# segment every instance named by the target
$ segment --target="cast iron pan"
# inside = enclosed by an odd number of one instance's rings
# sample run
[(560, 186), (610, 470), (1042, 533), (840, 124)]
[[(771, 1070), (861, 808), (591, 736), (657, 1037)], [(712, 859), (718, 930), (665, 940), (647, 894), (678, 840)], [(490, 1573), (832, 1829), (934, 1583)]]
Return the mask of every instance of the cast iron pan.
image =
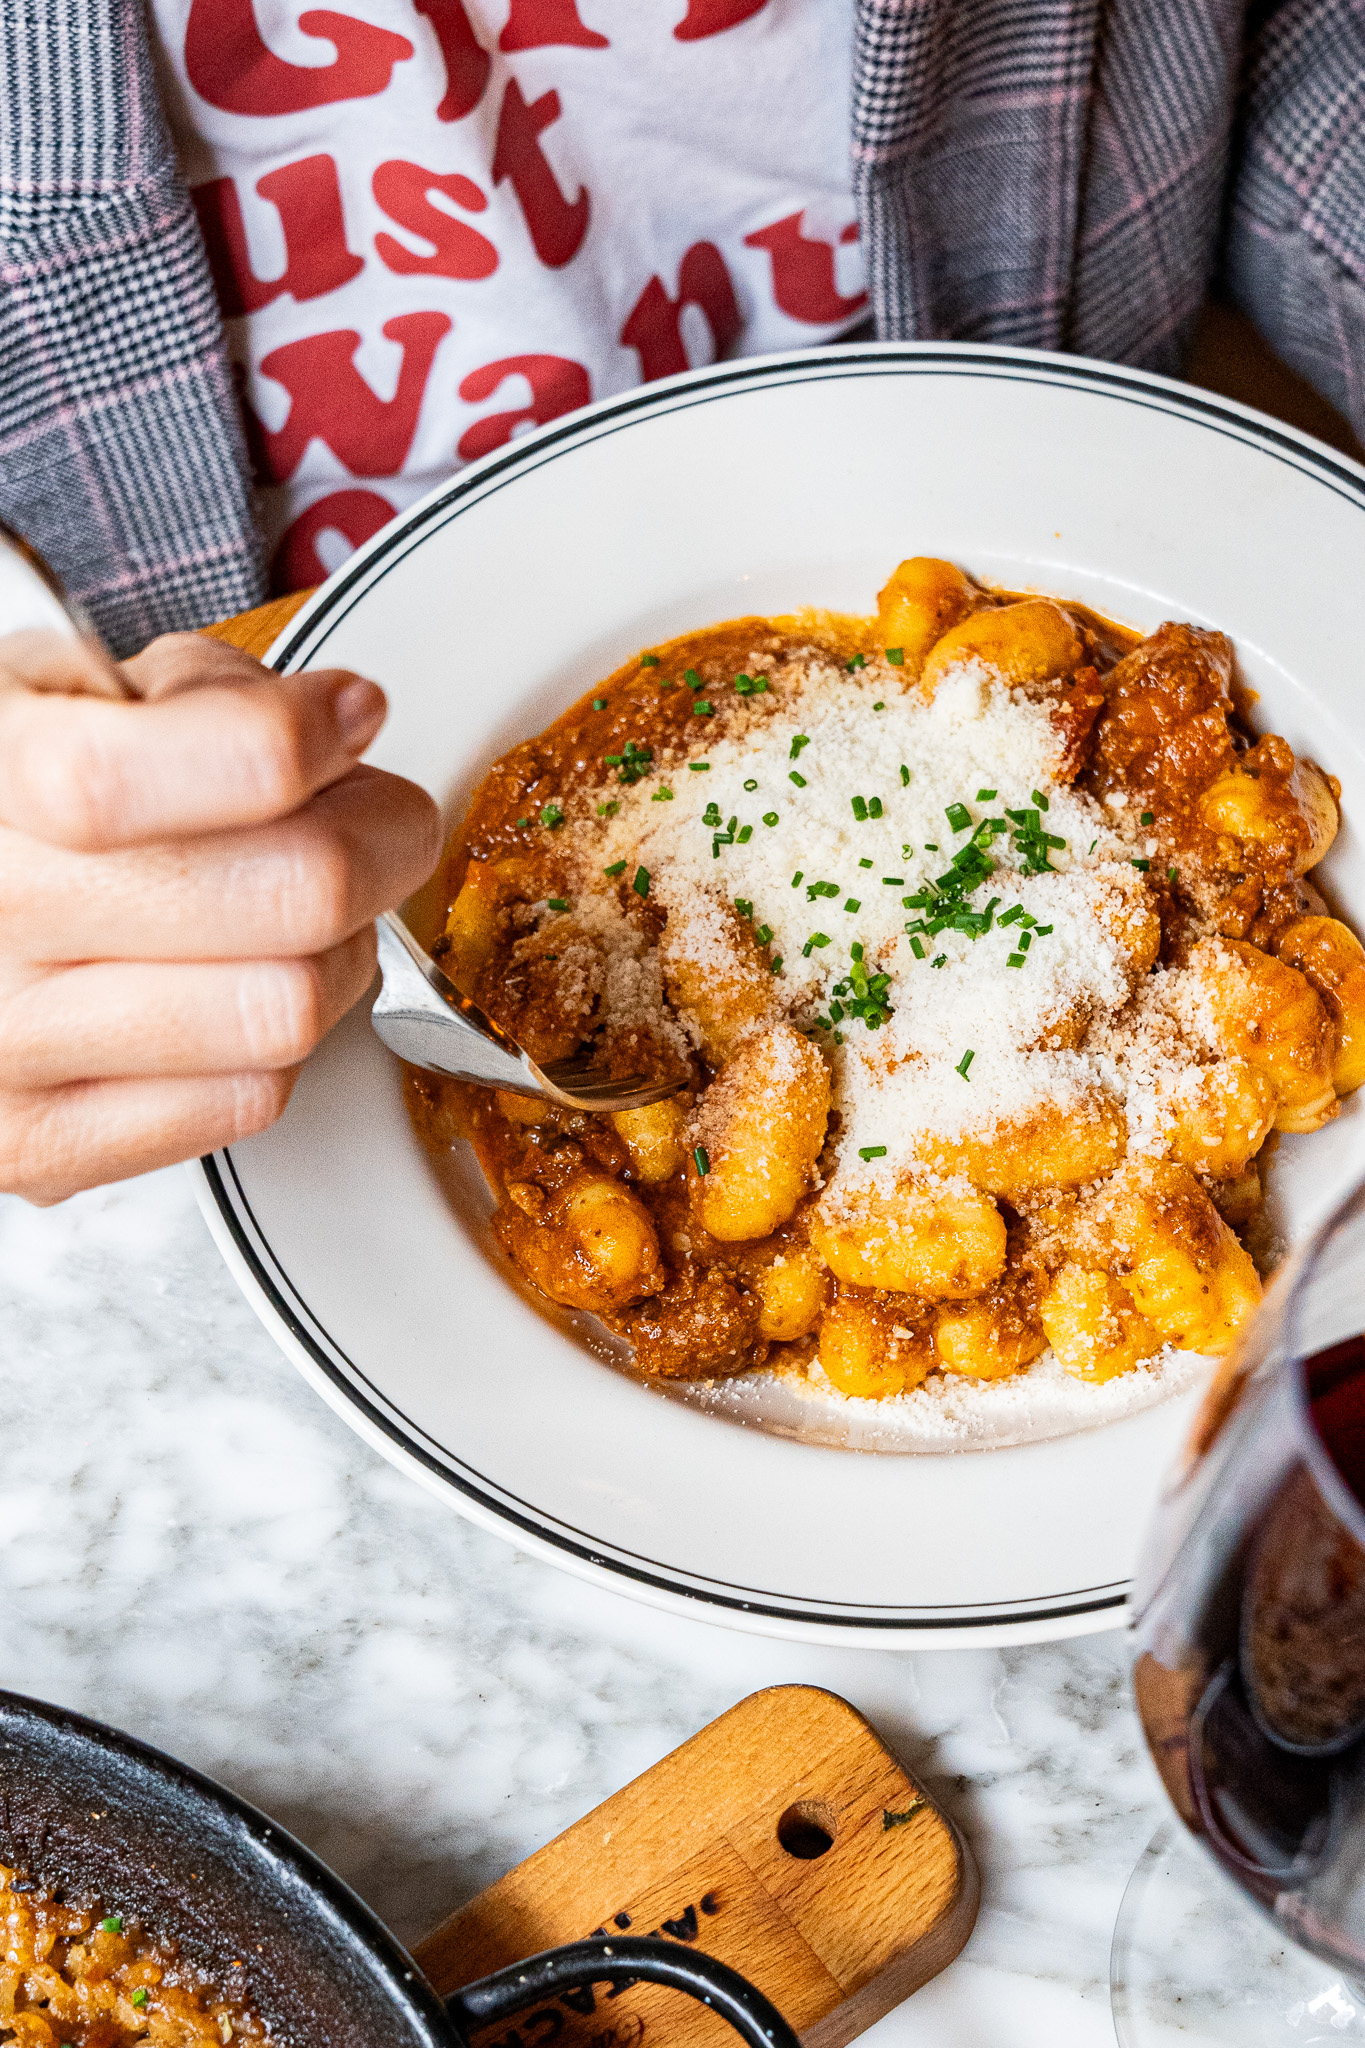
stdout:
[(75, 1904), (90, 1899), (178, 1944), (186, 1956), (257, 2008), (279, 2048), (463, 2048), (468, 2029), (494, 2023), (559, 1991), (596, 1982), (645, 1978), (669, 1984), (707, 2002), (755, 2048), (798, 2048), (797, 2037), (768, 2001), (727, 1965), (660, 1939), (591, 1940), (548, 1952), (442, 2000), (378, 1918), (322, 1863), (269, 1818), (201, 1774), (130, 1737), (59, 1708), (0, 1690), (0, 1862), (23, 1867), (45, 1886), (60, 1886)]

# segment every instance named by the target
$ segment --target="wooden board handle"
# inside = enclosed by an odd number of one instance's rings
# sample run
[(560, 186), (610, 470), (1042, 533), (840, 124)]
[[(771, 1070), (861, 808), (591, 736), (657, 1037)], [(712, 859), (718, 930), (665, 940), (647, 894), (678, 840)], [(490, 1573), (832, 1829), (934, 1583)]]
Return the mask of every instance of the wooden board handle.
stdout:
[[(840, 2048), (952, 1961), (971, 1932), (980, 1895), (976, 1869), (957, 1831), (848, 1703), (818, 1688), (783, 1685), (747, 1698), (472, 1901), (421, 1944), (416, 1958), (439, 1991), (448, 1991), (545, 1948), (601, 1932), (652, 1934), (698, 1946), (741, 1971), (771, 1998), (811, 2048)], [(705, 2008), (655, 1986), (572, 1994), (479, 2039), (486, 2048), (637, 2048), (646, 2036), (671, 2048), (719, 2048), (734, 2037)]]
[(293, 616), (315, 592), (310, 588), (290, 594), (202, 629), (206, 635), (238, 647), (260, 659)]

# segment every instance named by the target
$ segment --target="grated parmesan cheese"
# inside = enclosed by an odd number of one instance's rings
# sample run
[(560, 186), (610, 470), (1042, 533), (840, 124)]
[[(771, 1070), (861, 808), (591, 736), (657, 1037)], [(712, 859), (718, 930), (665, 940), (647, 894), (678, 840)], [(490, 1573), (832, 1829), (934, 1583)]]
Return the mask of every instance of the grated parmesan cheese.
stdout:
[[(1127, 1109), (1131, 1150), (1160, 1151), (1163, 1106), (1193, 1059), (1198, 991), (1185, 988), (1182, 1030), (1175, 975), (1139, 976), (1133, 958), (1150, 891), (1116, 811), (1055, 780), (1060, 741), (1047, 704), (1013, 691), (975, 660), (948, 673), (931, 702), (878, 666), (852, 675), (814, 651), (783, 664), (773, 692), (734, 710), (723, 731), (697, 743), (710, 767), (703, 776), (672, 767), (619, 791), (615, 816), (570, 820), (562, 842), (576, 854), (585, 895), (613, 905), (596, 930), (622, 944), (609, 866), (647, 867), (652, 895), (668, 914), (666, 938), (720, 978), (735, 973), (734, 904), (744, 905), (782, 967), (773, 980), (774, 1011), (813, 1036), (832, 1068), (836, 1167), (826, 1198), (919, 1172), (929, 1144), (1021, 1118), (1043, 1103), (1082, 1110), (1101, 1093)], [(905, 927), (928, 914), (905, 904), (944, 874), (984, 820), (1037, 809), (1041, 794), (1051, 871), (1027, 873), (1013, 820), (985, 848), (995, 870), (964, 899), (975, 912), (997, 898), (991, 929), (978, 936), (948, 929), (915, 945)], [(886, 974), (889, 1014), (877, 1029), (830, 1009), (851, 972), (857, 945), (868, 974)], [(662, 1003), (655, 966), (634, 999)], [(665, 780), (674, 800), (653, 801)]]

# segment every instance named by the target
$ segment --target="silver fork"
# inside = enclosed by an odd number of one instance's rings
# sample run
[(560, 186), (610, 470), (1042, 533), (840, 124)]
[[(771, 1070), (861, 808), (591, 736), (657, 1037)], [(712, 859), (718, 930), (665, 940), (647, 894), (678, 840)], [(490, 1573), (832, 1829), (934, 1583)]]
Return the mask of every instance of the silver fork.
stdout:
[[(614, 1081), (607, 1069), (581, 1057), (538, 1066), (527, 1053), (457, 990), (395, 912), (385, 912), (377, 921), (378, 949), (383, 985), (371, 1012), (374, 1029), (388, 1047), (413, 1065), (478, 1084), (543, 1098), (570, 1110), (605, 1113), (644, 1106), (676, 1093), (681, 1082), (650, 1083), (638, 1074)], [(31, 626), (64, 629), (99, 646), (92, 624), (39, 555), (12, 529), (0, 522), (0, 632)], [(126, 688), (112, 663), (106, 690), (114, 696)]]
[(540, 1066), (469, 999), (462, 995), (395, 912), (387, 912), (378, 919), (378, 952), (383, 985), (371, 1012), (373, 1028), (386, 1045), (411, 1065), (478, 1084), (546, 1099), (561, 1107), (582, 1112), (606, 1113), (646, 1106), (676, 1093), (681, 1082), (650, 1083), (639, 1074), (615, 1081), (607, 1069), (581, 1056)]

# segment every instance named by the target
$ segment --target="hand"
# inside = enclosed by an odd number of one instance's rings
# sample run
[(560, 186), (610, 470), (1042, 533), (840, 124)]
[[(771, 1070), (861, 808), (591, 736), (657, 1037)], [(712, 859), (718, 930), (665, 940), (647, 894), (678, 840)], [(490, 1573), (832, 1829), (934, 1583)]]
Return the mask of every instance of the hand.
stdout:
[(406, 898), (432, 871), (441, 848), (437, 808), (416, 785), (357, 763), (387, 714), (380, 688), (338, 669), (280, 678), (237, 650), (190, 633), (167, 636), (117, 668), (92, 649), (52, 634), (24, 633), (0, 640), (0, 1187), (38, 1203), (200, 1154), (265, 1128), (285, 1109), (301, 1061), (371, 984), (375, 963), (374, 915)]

